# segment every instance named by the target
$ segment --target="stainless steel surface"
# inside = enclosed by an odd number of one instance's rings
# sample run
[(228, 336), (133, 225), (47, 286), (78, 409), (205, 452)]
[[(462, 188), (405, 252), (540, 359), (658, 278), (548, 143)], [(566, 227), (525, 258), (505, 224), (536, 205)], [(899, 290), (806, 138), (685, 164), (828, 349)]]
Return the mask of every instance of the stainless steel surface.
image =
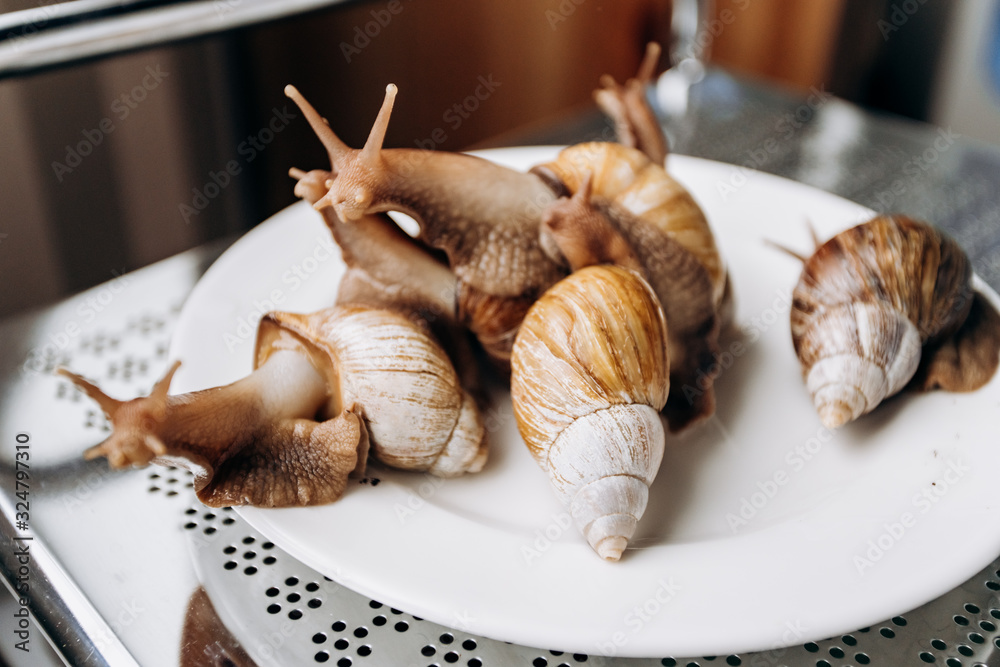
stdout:
[[(193, 507), (185, 475), (162, 468), (111, 474), (103, 462), (82, 462), (79, 453), (102, 438), (108, 427), (96, 407), (50, 371), (63, 363), (97, 380), (114, 396), (129, 397), (145, 393), (165, 367), (168, 341), (182, 302), (219, 248), (189, 252), (121, 278), (62, 303), (0, 325), (0, 490), (10, 499), (15, 435), (31, 433), (31, 531), (65, 573), (65, 581), (51, 580), (82, 628), (92, 627), (101, 618), (140, 665), (177, 665), (182, 655), (181, 636), (189, 599), (201, 580), (225, 623), (250, 655), (275, 631), (284, 648), (269, 657), (281, 664), (311, 664), (322, 650), (333, 665), (347, 657), (353, 665), (466, 664), (475, 657), (484, 664), (577, 664), (575, 657), (499, 643), (370, 606), (371, 602), (325, 580), (274, 548), (270, 565), (261, 549), (246, 559), (242, 539), (265, 540), (231, 514)], [(950, 231), (969, 252), (977, 272), (995, 288), (1000, 287), (1000, 153), (930, 127), (868, 114), (816, 91), (811, 100), (772, 92), (713, 71), (690, 91), (688, 113), (668, 120), (675, 151), (734, 163), (731, 178), (719, 184), (718, 197), (737, 197), (755, 178), (742, 164), (821, 187), (881, 210), (899, 210), (930, 221)], [(845, 638), (768, 653), (684, 660), (670, 657), (621, 664), (775, 665), (914, 664), (1000, 664), (998, 561), (941, 599), (904, 615), (906, 626), (892, 620)], [(606, 125), (596, 113), (567, 119), (556, 127), (507, 141), (554, 143), (606, 136)], [(72, 622), (47, 628), (58, 646), (72, 641)], [(704, 619), (724, 633), (727, 624), (740, 622), (721, 608), (718, 618)], [(287, 595), (299, 593), (301, 617), (291, 620)], [(270, 615), (267, 591), (273, 584), (282, 610)], [(407, 633), (390, 630), (397, 617), (409, 623)], [(70, 598), (77, 589), (94, 613)], [(248, 561), (257, 562), (255, 575), (243, 573)], [(476, 642), (476, 649), (459, 648), (468, 638)], [(595, 655), (586, 664), (612, 664)], [(369, 634), (362, 639), (353, 634), (362, 625)], [(388, 618), (386, 626), (374, 625), (379, 614)], [(364, 644), (371, 646), (370, 656), (357, 653)], [(435, 655), (423, 656), (423, 646), (433, 646)], [(308, 607), (313, 591), (321, 606)], [(450, 645), (440, 638), (446, 631), (454, 638)], [(0, 549), (10, 550), (9, 537), (4, 537)], [(312, 641), (323, 625), (324, 640)], [(334, 630), (334, 615), (345, 627)], [(198, 539), (193, 550), (185, 537)], [(304, 588), (315, 580), (317, 592)], [(300, 583), (284, 584), (289, 575)]]
[[(750, 654), (685, 658), (666, 656), (647, 659), (617, 659), (605, 656), (561, 653), (508, 644), (423, 620), (350, 591), (288, 556), (232, 512), (206, 509), (195, 502), (186, 511), (186, 529), (198, 575), (217, 612), (258, 665), (303, 665), (328, 663), (340, 665), (426, 665), (456, 664), (495, 667), (506, 665), (544, 665), (548, 667), (584, 664), (602, 667), (649, 667), (664, 665), (817, 665), (916, 665), (933, 660), (946, 665), (980, 665), (1000, 654), (1000, 602), (994, 589), (1000, 589), (1000, 558), (961, 587), (920, 608), (870, 628), (820, 642)], [(790, 639), (807, 630), (788, 623), (787, 635)], [(705, 619), (705, 623), (721, 623), (721, 619)]]
[[(170, 4), (136, 1), (75, 0), (68, 2), (46, 5), (0, 17), (0, 78), (95, 57), (211, 34), (277, 19), (345, 2), (345, 0), (203, 0)], [(129, 9), (106, 17), (100, 12), (123, 7)], [(81, 17), (79, 22), (64, 23), (66, 18)]]

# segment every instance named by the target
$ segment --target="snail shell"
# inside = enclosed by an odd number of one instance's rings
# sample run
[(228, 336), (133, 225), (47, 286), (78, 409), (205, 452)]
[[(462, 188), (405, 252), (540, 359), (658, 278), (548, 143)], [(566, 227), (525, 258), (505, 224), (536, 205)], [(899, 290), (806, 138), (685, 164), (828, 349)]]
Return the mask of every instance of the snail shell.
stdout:
[[(881, 216), (840, 233), (822, 245), (807, 259), (792, 298), (791, 327), (794, 347), (801, 364), (803, 376), (823, 424), (831, 428), (852, 421), (907, 385), (922, 363), (940, 366), (942, 350), (950, 349), (958, 335), (965, 350), (978, 349), (981, 359), (962, 371), (960, 355), (955, 355), (952, 382), (935, 381), (952, 389), (975, 389), (991, 376), (996, 367), (997, 327), (995, 310), (972, 290), (970, 262), (958, 244), (926, 224), (899, 215)], [(936, 384), (934, 379), (922, 381), (927, 388)], [(977, 318), (968, 317), (975, 304)], [(962, 330), (966, 324), (977, 331)]]
[(535, 167), (533, 171), (565, 194), (573, 195), (580, 189), (588, 174), (592, 174), (593, 195), (607, 200), (659, 229), (694, 255), (707, 272), (712, 288), (712, 301), (717, 308), (721, 305), (726, 285), (726, 270), (715, 243), (714, 237), (703, 212), (689, 192), (668, 174), (665, 169), (639, 150), (615, 143), (591, 142), (572, 146), (561, 151), (556, 160)]
[(660, 304), (649, 285), (632, 271), (614, 266), (592, 266), (574, 273), (548, 290), (528, 311), (513, 347), (511, 388), (514, 411), (519, 430), (533, 457), (548, 474), (556, 492), (595, 551), (606, 560), (618, 560), (646, 507), (649, 484), (653, 481), (663, 456), (664, 430), (658, 413), (666, 401), (669, 385), (666, 324)]
[(279, 312), (266, 315), (258, 330), (256, 364), (260, 367), (275, 350), (291, 349), (304, 350), (327, 379), (331, 394), (329, 411), (336, 414), (340, 406), (354, 404), (365, 420), (374, 457), (396, 468), (425, 471), (444, 477), (480, 471), (488, 454), (484, 427), (474, 399), (464, 390), (446, 353), (435, 341), (405, 317), (393, 311), (348, 305), (331, 308), (306, 315)]

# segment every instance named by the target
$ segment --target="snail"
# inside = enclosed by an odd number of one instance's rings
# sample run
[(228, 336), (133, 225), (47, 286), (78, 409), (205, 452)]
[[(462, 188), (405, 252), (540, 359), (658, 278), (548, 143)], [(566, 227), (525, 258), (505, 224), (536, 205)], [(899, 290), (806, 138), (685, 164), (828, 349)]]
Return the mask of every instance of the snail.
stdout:
[(668, 396), (667, 324), (655, 293), (643, 279), (628, 269), (612, 266), (593, 266), (578, 270), (549, 289), (529, 310), (519, 330), (512, 352), (511, 392), (515, 418), (522, 437), (537, 463), (546, 471), (557, 494), (596, 553), (606, 560), (619, 560), (648, 502), (648, 486), (656, 476), (663, 454), (665, 434), (659, 413)]
[(332, 167), (326, 193), (313, 204), (319, 210), (329, 207), (347, 224), (364, 224), (372, 214), (391, 210), (409, 214), (420, 226), (420, 242), (444, 252), (457, 279), (457, 314), (501, 366), (507, 364), (516, 329), (531, 303), (567, 272), (544, 255), (537, 240), (541, 210), (555, 199), (555, 195), (537, 176), (512, 170), (471, 155), (415, 149), (382, 149), (382, 145), (397, 90), (390, 84), (380, 111), (363, 149), (349, 149), (293, 86), (286, 87), (285, 92), (298, 105), (327, 150)]
[(117, 401), (80, 376), (59, 370), (99, 404), (113, 424), (113, 435), (85, 453), (86, 459), (105, 455), (113, 468), (163, 462), (187, 467), (195, 473), (195, 490), (200, 500), (209, 506), (250, 505), (273, 507), (329, 503), (341, 496), (350, 473), (363, 474), (369, 447), (376, 459), (398, 468), (427, 471), (445, 477), (481, 470), (487, 455), (483, 424), (474, 400), (464, 391), (446, 353), (431, 337), (399, 312), (357, 305), (339, 305), (307, 315), (269, 312), (259, 324), (253, 373), (227, 386), (168, 397), (169, 383), (180, 362), (176, 362), (148, 396), (125, 402)]
[[(517, 328), (533, 301), (568, 272), (566, 264), (542, 249), (539, 234), (543, 210), (558, 198), (551, 185), (535, 174), (519, 172), (470, 155), (439, 151), (382, 148), (397, 90), (391, 83), (363, 149), (352, 149), (341, 141), (321, 116), (292, 85), (284, 91), (298, 105), (326, 149), (331, 163), (330, 178), (322, 183), (327, 191), (313, 202), (319, 211), (330, 206), (345, 223), (362, 224), (361, 217), (392, 210), (410, 215), (420, 227), (419, 240), (427, 246), (444, 252), (457, 279), (457, 317), (473, 333), (496, 364), (506, 370)], [(665, 153), (665, 141), (641, 90), (651, 77), (660, 48), (652, 45), (637, 77), (622, 86), (606, 81), (604, 91), (596, 94), (610, 114), (624, 113), (616, 124), (627, 140)], [(657, 149), (652, 135), (658, 135), (662, 149)]]
[(971, 263), (958, 244), (929, 225), (900, 215), (880, 216), (840, 233), (821, 245), (807, 258), (791, 253), (804, 262), (803, 272), (794, 290), (791, 323), (793, 343), (802, 368), (802, 374), (822, 423), (829, 428), (839, 427), (874, 409), (881, 401), (903, 389), (909, 383), (920, 389), (942, 388), (953, 391), (973, 391), (987, 382), (997, 370), (1000, 345), (1000, 317), (990, 303), (973, 289)]
[(618, 142), (628, 147), (638, 149), (647, 155), (652, 162), (662, 166), (669, 151), (667, 141), (656, 117), (646, 99), (646, 89), (652, 82), (661, 52), (660, 44), (651, 41), (647, 46), (646, 52), (635, 77), (629, 79), (623, 84), (619, 84), (608, 74), (601, 78), (601, 87), (594, 92), (594, 99), (605, 114), (612, 120)]
[(726, 271), (707, 220), (692, 196), (663, 169), (640, 150), (613, 143), (586, 143), (564, 149), (554, 161), (533, 168), (571, 197), (558, 200), (547, 208), (543, 218), (542, 247), (553, 256), (563, 257), (573, 271), (594, 264), (613, 263), (635, 270), (648, 280), (663, 305), (670, 331), (671, 393), (665, 409), (671, 431), (680, 431), (712, 415), (715, 406), (710, 369), (718, 351), (718, 337), (732, 298)]

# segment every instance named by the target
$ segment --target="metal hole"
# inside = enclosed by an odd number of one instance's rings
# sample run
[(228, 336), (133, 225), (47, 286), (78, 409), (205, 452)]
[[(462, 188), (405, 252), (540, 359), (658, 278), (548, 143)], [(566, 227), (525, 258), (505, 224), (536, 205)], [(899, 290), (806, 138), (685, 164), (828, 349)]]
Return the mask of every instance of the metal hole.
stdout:
[(254, 543), (256, 539), (251, 536), (247, 536), (242, 540), (243, 544), (249, 545)]
[(228, 570), (232, 570), (236, 568), (239, 564), (234, 561), (229, 561), (224, 564), (224, 568)]
[(372, 619), (373, 624), (377, 626), (382, 626), (386, 624), (387, 620), (385, 616), (380, 615)]
[(421, 654), (427, 657), (433, 656), (436, 652), (436, 648), (432, 645), (427, 644), (421, 650)]
[(300, 601), (301, 597), (298, 593), (292, 592), (286, 597), (287, 601), (294, 603)]
[(244, 569), (244, 574), (248, 576), (254, 575), (258, 571), (256, 567), (254, 566), (249, 566)]
[(312, 638), (313, 643), (320, 644), (326, 641), (327, 637), (326, 633), (315, 633)]
[(355, 629), (353, 635), (358, 638), (365, 638), (368, 634), (368, 629), (362, 626)]
[(573, 659), (577, 662), (587, 662), (589, 656), (585, 654), (573, 654)]
[(544, 657), (538, 656), (540, 657), (535, 658), (532, 663), (533, 667), (547, 667), (547, 661)]
[(279, 604), (270, 604), (267, 609), (268, 613), (272, 614), (276, 614), (280, 612), (281, 608)]
[(216, 514), (210, 512), (205, 514), (204, 515), (204, 519), (208, 520), (212, 520), (216, 518)]
[(936, 659), (934, 655), (928, 652), (924, 651), (919, 654), (921, 660), (926, 663), (932, 663), (936, 661)]
[(819, 646), (812, 642), (807, 643), (803, 646), (805, 650), (811, 653), (817, 653), (819, 650)]
[(230, 517), (227, 517), (222, 520), (223, 525), (230, 525), (236, 522), (235, 521), (235, 520)]
[(248, 551), (243, 554), (243, 558), (248, 560), (252, 559), (256, 557), (256, 553), (255, 552), (251, 550), (252, 551)]
[(962, 667), (962, 662), (956, 658), (952, 657), (947, 659), (946, 664), (950, 667)]
[(964, 626), (970, 625), (968, 619), (963, 616), (959, 615), (954, 615), (953, 620), (957, 625)]
[(289, 612), (288, 617), (292, 620), (299, 620), (303, 615), (303, 611), (296, 609)]
[(394, 608), (390, 608), (390, 612), (393, 614), (397, 615), (401, 615), (403, 612), (400, 610)]
[(834, 646), (829, 649), (830, 655), (835, 658), (840, 659), (844, 657), (845, 653), (841, 648)]
[(370, 608), (377, 609), (382, 607), (383, 606), (381, 603), (374, 600), (370, 600), (369, 604)]
[(467, 663), (468, 667), (482, 667), (482, 661), (477, 658), (472, 658)]
[(309, 600), (307, 604), (311, 609), (319, 608), (322, 604), (321, 600), (317, 598), (312, 598), (314, 599)]
[(992, 581), (988, 581), (987, 580), (986, 585), (989, 589), (996, 591), (1000, 591), (1000, 583), (999, 583)]
[(943, 641), (939, 639), (933, 639), (931, 642), (931, 646), (937, 650), (941, 651), (946, 650), (947, 644)]
[(824, 660), (821, 659), (816, 662), (816, 667), (831, 667), (831, 665), (828, 661)]
[(265, 592), (265, 594), (269, 597), (273, 597), (277, 596), (280, 592), (278, 588), (274, 587), (269, 587)]
[(342, 651), (348, 648), (349, 644), (348, 640), (343, 638), (339, 638), (334, 644), (335, 648)]
[(215, 527), (211, 526), (208, 527), (203, 530), (204, 534), (209, 535), (214, 534), (217, 530)]
[(741, 659), (735, 655), (731, 655), (726, 658), (727, 665), (734, 667), (739, 667), (742, 663)]
[(319, 588), (319, 584), (315, 582), (310, 582), (305, 586), (305, 590), (309, 592), (314, 592), (318, 590)]
[(394, 625), (394, 629), (398, 632), (404, 632), (408, 630), (409, 626), (405, 621), (399, 621)]
[(337, 667), (351, 667), (352, 661), (350, 658), (345, 656), (339, 659), (337, 663)]
[(285, 580), (285, 584), (288, 586), (294, 586), (298, 584), (299, 582), (298, 578), (294, 577), (290, 577)]
[(974, 614), (979, 614), (981, 611), (979, 607), (971, 603), (968, 603), (963, 606), (967, 612)]
[(985, 638), (981, 634), (977, 633), (970, 633), (968, 636), (970, 640), (974, 643), (981, 644), (985, 643)]
[(868, 665), (871, 661), (868, 655), (863, 653), (859, 653), (855, 655), (855, 661), (862, 665)]
[(185, 511), (185, 514), (189, 515), (193, 515), (197, 513), (197, 510), (193, 508), (190, 508)]
[(357, 654), (363, 657), (366, 657), (372, 653), (372, 647), (369, 645), (363, 645), (357, 648)]
[(967, 657), (971, 657), (975, 654), (972, 648), (966, 645), (959, 645), (957, 649), (960, 654)]
[(451, 644), (454, 640), (454, 636), (449, 633), (445, 633), (439, 636), (439, 640), (444, 644)]
[(857, 644), (857, 640), (853, 636), (849, 635), (842, 636), (842, 641), (849, 646), (854, 646)]
[(270, 549), (274, 548), (274, 544), (268, 541), (269, 542), (265, 542), (260, 546), (264, 549)]
[(191, 522), (189, 522), (184, 525), (185, 529), (189, 530), (193, 529), (197, 527), (197, 523)]
[(444, 656), (444, 660), (449, 663), (456, 663), (459, 659), (459, 654), (452, 651), (445, 654)]
[(898, 626), (902, 627), (906, 626), (907, 622), (905, 618), (901, 616), (898, 616), (891, 619), (894, 624)]
[(328, 661), (330, 657), (329, 653), (325, 651), (322, 651), (315, 654), (314, 658), (315, 662), (324, 663)]
[(891, 639), (895, 637), (895, 633), (891, 628), (885, 627), (880, 629), (880, 634), (887, 639)]
[(262, 562), (266, 565), (270, 565), (275, 563), (277, 559), (273, 556), (268, 556), (264, 558)]
[(228, 554), (232, 554), (236, 552), (237, 550), (235, 546), (229, 545), (223, 549), (223, 553)]
[(346, 627), (346, 623), (343, 621), (338, 621), (333, 623), (331, 627), (335, 632), (342, 632)]
[[(463, 649), (470, 651), (477, 649), (477, 643), (472, 639), (465, 639), (462, 644)], [(559, 655), (563, 654), (560, 651)]]
[(997, 628), (996, 625), (989, 621), (980, 621), (979, 624), (980, 628), (987, 632), (995, 632)]

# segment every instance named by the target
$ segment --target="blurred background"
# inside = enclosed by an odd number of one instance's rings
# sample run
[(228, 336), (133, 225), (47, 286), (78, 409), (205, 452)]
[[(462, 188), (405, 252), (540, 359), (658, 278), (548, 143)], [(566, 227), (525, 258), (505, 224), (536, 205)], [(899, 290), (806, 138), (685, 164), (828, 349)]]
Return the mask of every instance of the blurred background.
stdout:
[[(203, 19), (208, 35), (150, 48), (133, 48), (64, 65), (51, 65), (32, 41), (74, 25), (59, 6), (33, 0), (0, 0), (0, 315), (0, 319), (45, 304), (207, 241), (240, 233), (294, 201), (288, 167), (326, 167), (326, 156), (305, 122), (281, 92), (292, 82), (311, 100), (348, 144), (361, 146), (389, 81), (401, 88), (385, 145), (455, 150), (525, 141), (535, 128), (549, 126), (591, 107), (591, 92), (603, 72), (622, 80), (633, 73), (649, 39), (670, 40), (670, 0), (507, 0), (503, 2), (456, 0), (377, 0), (373, 2), (307, 3), (309, 12), (221, 31), (230, 16), (267, 4), (258, 0), (117, 1), (86, 17), (87, 23), (179, 5), (210, 7)], [(832, 93), (869, 109), (950, 127), (964, 136), (1000, 144), (1000, 6), (996, 0), (715, 0), (702, 23), (700, 48), (712, 67), (798, 95)]]

